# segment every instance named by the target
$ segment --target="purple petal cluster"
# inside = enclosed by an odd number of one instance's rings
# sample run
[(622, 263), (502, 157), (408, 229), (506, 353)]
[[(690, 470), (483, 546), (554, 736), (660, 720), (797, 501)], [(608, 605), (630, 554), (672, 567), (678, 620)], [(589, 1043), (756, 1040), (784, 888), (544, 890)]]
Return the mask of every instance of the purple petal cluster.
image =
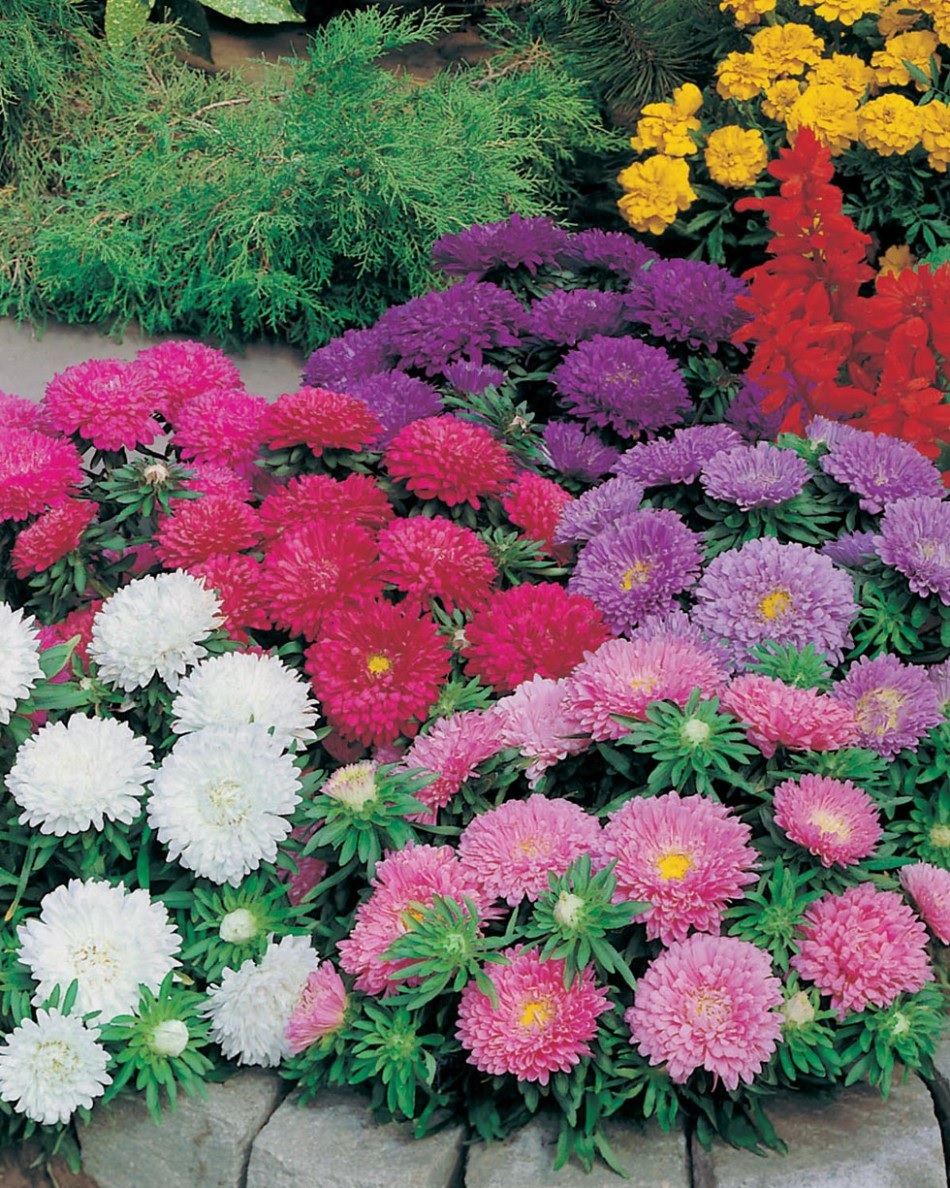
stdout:
[(516, 213), (508, 219), (492, 223), (473, 225), (460, 232), (443, 236), (434, 243), (431, 252), (433, 262), (445, 275), (479, 278), (494, 269), (504, 267), (514, 270), (522, 266), (533, 275), (540, 266), (557, 264), (570, 238), (570, 234), (546, 217), (524, 217)]
[(937, 693), (938, 705), (944, 715), (950, 712), (950, 660), (945, 660), (939, 664), (928, 666), (925, 671)]
[(724, 414), (724, 421), (738, 431), (744, 439), (754, 442), (761, 439), (774, 440), (778, 435), (785, 411), (784, 406), (766, 414), (761, 407), (762, 393), (752, 381), (745, 381), (730, 403)]
[(489, 387), (499, 387), (506, 379), (505, 373), (499, 368), (489, 365), (478, 365), (464, 359), (448, 364), (443, 368), (443, 375), (456, 390), (479, 396)]
[(875, 536), (873, 532), (856, 531), (842, 535), (835, 540), (828, 541), (820, 547), (820, 552), (837, 564), (847, 568), (862, 568), (876, 556)]
[(397, 357), (384, 327), (378, 323), (367, 329), (351, 329), (315, 351), (309, 356), (303, 372), (303, 381), (306, 386), (323, 388), (346, 393), (351, 382), (388, 370), (394, 366)]
[(701, 485), (711, 497), (736, 505), (745, 512), (754, 508), (779, 506), (801, 493), (809, 476), (809, 468), (806, 462), (791, 450), (780, 449), (764, 441), (754, 446), (741, 445), (719, 452), (704, 467), (700, 476)]
[(384, 432), (377, 442), (379, 448), (387, 446), (400, 429), (414, 421), (439, 414), (443, 411), (442, 400), (437, 390), (424, 381), (397, 370), (390, 370), (350, 383), (347, 390), (349, 394), (363, 400), (381, 423)]
[(885, 653), (873, 658), (862, 657), (851, 666), (846, 677), (831, 691), (834, 700), (852, 710), (857, 725), (859, 743), (885, 757), (892, 757), (905, 747), (914, 750), (928, 731), (943, 720), (937, 689), (926, 668), (906, 665), (893, 655)]
[(805, 430), (805, 435), (808, 440), (816, 444), (822, 444), (831, 449), (840, 444), (861, 435), (862, 431), (844, 422), (829, 419), (818, 415), (811, 420)]
[(576, 499), (565, 505), (560, 514), (554, 537), (557, 543), (577, 543), (590, 540), (639, 510), (644, 494), (643, 486), (634, 480), (624, 477), (616, 477), (584, 492)]
[(898, 499), (889, 504), (880, 524), (880, 535), (874, 538), (877, 554), (884, 563), (896, 569), (906, 577), (911, 591), (922, 596), (937, 595), (944, 605), (950, 606), (950, 503), (927, 496)]
[(542, 342), (571, 346), (599, 335), (610, 337), (624, 333), (627, 327), (624, 295), (617, 292), (581, 288), (570, 290), (555, 289), (533, 303), (529, 311), (529, 334)]
[(615, 473), (636, 479), (646, 487), (690, 483), (696, 480), (704, 466), (719, 452), (741, 444), (741, 439), (735, 430), (725, 425), (700, 425), (674, 431), (672, 438), (637, 444), (623, 454), (614, 468)]
[(652, 641), (661, 640), (675, 640), (689, 642), (701, 648), (722, 668), (728, 669), (732, 667), (731, 657), (720, 641), (708, 639), (699, 626), (695, 624), (687, 613), (678, 608), (667, 614), (648, 616), (629, 634), (632, 640)]
[(596, 482), (611, 470), (620, 457), (620, 451), (604, 443), (596, 433), (587, 433), (581, 425), (574, 422), (551, 421), (541, 431), (548, 463), (563, 476), (590, 483)]
[(654, 336), (684, 343), (694, 349), (704, 347), (714, 352), (720, 343), (729, 341), (733, 334), (749, 317), (737, 307), (736, 297), (746, 289), (745, 283), (717, 265), (700, 261), (681, 259), (657, 260), (641, 272), (627, 300), (628, 318), (646, 325)]
[(830, 452), (819, 460), (822, 468), (837, 481), (858, 495), (861, 508), (869, 512), (878, 513), (894, 500), (910, 497), (922, 497), (940, 500), (945, 493), (939, 469), (910, 443), (888, 436), (853, 430), (828, 443)]
[(577, 270), (587, 267), (605, 270), (629, 281), (637, 276), (645, 264), (659, 259), (658, 254), (624, 232), (607, 232), (591, 228), (571, 236), (561, 261), (568, 267)]

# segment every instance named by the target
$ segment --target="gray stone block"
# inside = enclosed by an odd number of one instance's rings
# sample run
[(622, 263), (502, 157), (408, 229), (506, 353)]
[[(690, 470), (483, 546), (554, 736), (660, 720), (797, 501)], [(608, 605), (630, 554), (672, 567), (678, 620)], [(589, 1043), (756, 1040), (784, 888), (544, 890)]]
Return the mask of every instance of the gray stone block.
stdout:
[(180, 1096), (175, 1111), (166, 1111), (158, 1125), (149, 1117), (143, 1095), (120, 1097), (94, 1109), (90, 1121), (79, 1130), (83, 1170), (103, 1188), (243, 1188), (252, 1141), (278, 1105), (283, 1087), (278, 1075), (260, 1070), (247, 1070), (222, 1084), (207, 1084), (207, 1100)]
[(868, 1086), (853, 1087), (833, 1099), (802, 1095), (786, 1095), (765, 1106), (776, 1130), (789, 1146), (789, 1155), (771, 1154), (764, 1158), (717, 1143), (709, 1154), (696, 1158), (697, 1188), (946, 1188), (947, 1182), (940, 1132), (929, 1093), (919, 1078), (912, 1076), (906, 1085), (895, 1085), (887, 1101)]
[(679, 1129), (666, 1134), (654, 1122), (643, 1126), (633, 1122), (612, 1119), (604, 1125), (604, 1132), (619, 1162), (630, 1177), (625, 1182), (604, 1164), (598, 1162), (589, 1174), (573, 1160), (555, 1174), (552, 1169), (558, 1130), (557, 1118), (551, 1115), (541, 1115), (503, 1141), (489, 1144), (476, 1143), (469, 1149), (464, 1188), (539, 1188), (550, 1185), (554, 1188), (633, 1188), (690, 1188), (684, 1135)]
[(457, 1181), (465, 1129), (457, 1124), (423, 1139), (415, 1139), (409, 1125), (376, 1124), (364, 1098), (355, 1093), (327, 1092), (303, 1106), (291, 1098), (284, 1102), (255, 1139), (248, 1167), (247, 1188), (451, 1188)]

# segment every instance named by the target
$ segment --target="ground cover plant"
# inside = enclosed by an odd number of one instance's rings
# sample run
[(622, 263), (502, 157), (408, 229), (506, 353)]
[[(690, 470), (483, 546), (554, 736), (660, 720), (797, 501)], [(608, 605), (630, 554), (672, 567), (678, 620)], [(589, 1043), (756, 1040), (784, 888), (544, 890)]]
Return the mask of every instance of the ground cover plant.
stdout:
[[(792, 381), (781, 403), (762, 390), (775, 354), (755, 312), (755, 290), (710, 263), (661, 258), (623, 233), (565, 231), (547, 219), (515, 217), (439, 239), (432, 257), (451, 284), (390, 308), (370, 329), (351, 330), (309, 356), (302, 386), (270, 405), (242, 389), (235, 368), (213, 348), (183, 341), (145, 349), (134, 362), (81, 362), (53, 379), (39, 407), (5, 394), (0, 445), (3, 671), (0, 683), (0, 895), (5, 915), (0, 981), (0, 1100), (6, 1133), (68, 1146), (70, 1118), (133, 1085), (155, 1111), (237, 1065), (275, 1066), (308, 1097), (328, 1084), (364, 1084), (379, 1115), (412, 1120), (421, 1135), (452, 1114), (468, 1117), (477, 1136), (497, 1138), (549, 1103), (563, 1118), (557, 1159), (614, 1160), (600, 1125), (618, 1110), (752, 1147), (781, 1145), (766, 1117), (769, 1091), (866, 1081), (882, 1089), (929, 1062), (947, 1021), (941, 946), (950, 939), (950, 804), (945, 793), (950, 692), (950, 507), (939, 468), (909, 441), (817, 414)], [(886, 354), (869, 352), (864, 370), (886, 367)], [(782, 157), (792, 173), (808, 145)]]

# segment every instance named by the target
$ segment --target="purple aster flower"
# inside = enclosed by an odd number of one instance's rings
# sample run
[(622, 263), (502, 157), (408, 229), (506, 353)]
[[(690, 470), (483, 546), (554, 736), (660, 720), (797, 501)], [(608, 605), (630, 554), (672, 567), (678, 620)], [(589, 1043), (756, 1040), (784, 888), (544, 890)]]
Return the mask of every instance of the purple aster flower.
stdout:
[(620, 451), (604, 443), (596, 433), (587, 433), (581, 425), (574, 422), (550, 422), (544, 428), (542, 434), (548, 463), (563, 476), (591, 483), (595, 482), (610, 471), (620, 457)]
[(586, 266), (605, 270), (629, 280), (636, 277), (646, 263), (660, 259), (658, 254), (625, 232), (607, 232), (591, 228), (571, 236), (562, 257), (562, 263), (576, 271)]
[(880, 535), (875, 537), (876, 553), (885, 564), (893, 567), (906, 577), (911, 590), (922, 597), (935, 593), (944, 605), (950, 606), (950, 503), (925, 496), (898, 499), (888, 505), (880, 525)]
[(717, 265), (696, 260), (676, 259), (663, 260), (657, 259), (637, 276), (638, 283), (627, 297), (628, 317), (633, 321), (645, 324), (654, 336), (685, 343), (693, 349), (705, 348), (715, 352), (719, 343), (729, 341), (732, 335), (749, 317), (737, 307), (736, 297), (746, 289), (745, 283)]
[(573, 413), (594, 426), (614, 428), (620, 436), (628, 438), (680, 422), (690, 402), (685, 383), (676, 364), (663, 349), (651, 346), (634, 337), (610, 338), (599, 335), (575, 347), (551, 373), (550, 380)]
[(507, 379), (502, 369), (488, 365), (477, 365), (464, 359), (447, 365), (443, 369), (443, 374), (450, 384), (459, 391), (476, 395), (482, 394), (489, 386), (498, 387)]
[(672, 439), (637, 444), (624, 453), (614, 468), (615, 473), (636, 479), (647, 487), (693, 482), (699, 475), (704, 465), (721, 451), (741, 444), (741, 439), (735, 430), (724, 425), (700, 425), (674, 431)]
[(701, 564), (701, 536), (690, 530), (676, 513), (662, 509), (647, 509), (632, 514), (602, 532), (581, 549), (567, 589), (572, 593), (587, 595), (602, 613), (610, 629), (616, 634), (628, 632), (647, 616), (668, 613), (676, 608), (675, 597), (693, 584)]
[(800, 494), (809, 476), (808, 464), (791, 450), (781, 449), (761, 441), (755, 446), (741, 445), (719, 452), (704, 466), (699, 479), (709, 496), (736, 505), (745, 512), (753, 508), (778, 506)]
[(768, 537), (749, 541), (741, 547), (721, 553), (710, 562), (696, 588), (693, 622), (729, 647), (738, 666), (744, 666), (754, 645), (768, 641), (803, 648), (811, 643), (837, 665), (851, 642), (849, 627), (858, 612), (851, 578), (815, 549), (795, 543), (783, 544)]
[(925, 670), (929, 679), (934, 687), (937, 695), (938, 706), (945, 717), (950, 711), (950, 658), (939, 664), (928, 666)]
[(447, 275), (477, 278), (496, 268), (506, 267), (512, 270), (523, 266), (533, 275), (540, 266), (557, 263), (571, 236), (547, 217), (525, 218), (515, 212), (509, 219), (491, 223), (473, 225), (460, 232), (443, 236), (433, 244), (431, 252), (433, 263)]
[(553, 540), (558, 543), (575, 543), (591, 540), (604, 531), (639, 511), (644, 492), (642, 485), (634, 480), (621, 476), (609, 480), (585, 492), (562, 509)]
[(446, 364), (463, 359), (481, 366), (484, 351), (496, 347), (519, 346), (519, 335), (525, 327), (526, 315), (524, 308), (514, 295), (491, 283), (464, 280), (445, 291), (436, 290), (389, 309), (380, 320), (398, 357), (398, 366), (404, 369), (417, 368), (432, 376), (441, 372)]
[(945, 493), (939, 469), (910, 443), (889, 436), (853, 431), (828, 445), (830, 452), (819, 460), (821, 467), (837, 481), (859, 495), (860, 508), (873, 513), (880, 513), (891, 501), (913, 496), (941, 500)]
[(571, 346), (599, 335), (610, 337), (624, 333), (627, 325), (624, 315), (625, 295), (615, 292), (580, 288), (572, 290), (555, 289), (533, 303), (528, 313), (531, 336), (541, 341)]
[(383, 434), (376, 443), (376, 448), (386, 447), (399, 430), (415, 420), (437, 415), (444, 411), (439, 393), (431, 385), (420, 379), (409, 376), (400, 371), (391, 370), (351, 382), (347, 389), (348, 394), (362, 399), (383, 425)]
[(728, 670), (732, 667), (732, 660), (727, 648), (720, 641), (708, 639), (701, 629), (693, 622), (688, 614), (678, 608), (667, 614), (647, 616), (630, 634), (630, 639), (647, 641), (666, 640), (682, 640), (693, 644), (701, 648), (721, 667)]
[(819, 551), (835, 563), (846, 568), (863, 568), (869, 560), (876, 557), (875, 536), (873, 532), (856, 531), (844, 534), (836, 540), (828, 541), (821, 546)]
[(303, 374), (303, 383), (308, 386), (325, 388), (346, 393), (351, 382), (389, 369), (394, 365), (396, 356), (384, 327), (378, 323), (370, 328), (349, 330), (312, 353), (308, 359)]
[(830, 449), (838, 444), (852, 439), (855, 435), (859, 436), (864, 432), (844, 422), (832, 420), (818, 415), (811, 420), (805, 430), (805, 435), (808, 440), (816, 444), (822, 444)]
[(752, 381), (745, 381), (730, 403), (724, 414), (724, 421), (738, 431), (745, 440), (754, 441), (761, 439), (773, 440), (778, 435), (785, 412), (784, 406), (768, 413), (764, 412), (761, 407), (762, 395), (761, 391)]
[(852, 710), (857, 725), (859, 744), (889, 759), (905, 748), (916, 750), (920, 739), (943, 719), (936, 687), (928, 677), (926, 668), (903, 664), (896, 656), (885, 653), (874, 658), (862, 657), (852, 665), (846, 677), (832, 691), (832, 699)]

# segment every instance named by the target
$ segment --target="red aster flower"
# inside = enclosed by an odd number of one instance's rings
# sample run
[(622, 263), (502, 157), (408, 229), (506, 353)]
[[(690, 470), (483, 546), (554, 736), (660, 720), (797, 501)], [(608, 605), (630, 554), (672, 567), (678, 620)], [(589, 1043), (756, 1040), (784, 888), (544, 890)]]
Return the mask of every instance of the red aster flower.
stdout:
[(65, 434), (77, 434), (98, 449), (112, 451), (149, 444), (162, 432), (162, 425), (153, 417), (159, 400), (147, 374), (135, 364), (116, 359), (102, 360), (94, 359), (68, 368), (55, 376), (48, 385), (41, 403), (45, 423)]
[(555, 481), (530, 472), (522, 472), (500, 501), (508, 517), (514, 525), (522, 529), (526, 537), (542, 544), (546, 553), (563, 563), (570, 559), (572, 551), (569, 547), (553, 544), (554, 534), (562, 511), (567, 504), (573, 502), (573, 497)]
[(215, 590), (219, 597), (226, 629), (233, 638), (245, 640), (247, 631), (271, 629), (272, 623), (261, 588), (262, 564), (254, 558), (245, 554), (219, 555), (190, 566), (188, 570), (193, 576), (204, 579), (206, 588)]
[(156, 552), (167, 569), (187, 568), (218, 554), (232, 554), (253, 548), (259, 540), (260, 532), (257, 513), (246, 503), (227, 495), (207, 495), (194, 500), (175, 500), (173, 514), (161, 518), (156, 534)]
[(41, 433), (25, 429), (11, 429), (0, 432), (0, 520), (21, 520), (67, 498), (71, 488), (78, 485), (82, 478), (80, 455), (71, 442), (54, 439)]
[(500, 692), (508, 692), (536, 675), (553, 679), (565, 677), (583, 660), (585, 653), (594, 651), (611, 636), (602, 616), (587, 596), (570, 594), (556, 583), (540, 583), (535, 585), (526, 584), (495, 594), (487, 606), (477, 612), (465, 632), (468, 644), (462, 649), (467, 659), (467, 671)]
[(458, 606), (467, 611), (483, 605), (489, 600), (497, 573), (486, 544), (472, 530), (440, 517), (419, 516), (395, 521), (379, 535), (379, 547), (383, 578), (408, 594), (407, 602), (425, 610), (429, 598), (439, 598), (450, 613)]
[(269, 406), (265, 398), (249, 394), (242, 389), (213, 389), (195, 396), (184, 405), (174, 421), (175, 443), (183, 460), (193, 460), (199, 463), (230, 467), (245, 475), (250, 473), (263, 439), (261, 429), (263, 418)]
[(385, 463), (391, 477), (404, 480), (409, 490), (422, 499), (438, 498), (450, 506), (468, 503), (478, 510), (481, 497), (500, 496), (515, 476), (513, 464), (507, 451), (486, 428), (450, 415), (416, 420), (398, 432), (385, 454)]
[(360, 450), (374, 443), (382, 431), (382, 425), (365, 402), (355, 397), (316, 387), (304, 387), (297, 391), (281, 395), (268, 409), (262, 423), (262, 440), (274, 449), (305, 444), (318, 458), (326, 448)]
[(327, 621), (319, 642), (306, 651), (306, 669), (328, 722), (343, 738), (377, 746), (394, 742), (400, 735), (413, 736), (426, 717), (451, 669), (450, 651), (430, 619), (420, 618), (406, 608), (379, 600), (342, 610)]
[(329, 476), (306, 474), (292, 479), (286, 486), (266, 497), (259, 510), (266, 534), (275, 537), (284, 531), (312, 521), (329, 518), (348, 523), (376, 532), (395, 517), (395, 513), (385, 494), (369, 475), (351, 474), (341, 482)]
[(98, 504), (68, 498), (40, 515), (36, 521), (20, 533), (10, 555), (18, 578), (24, 579), (33, 573), (43, 572), (78, 547), (81, 538), (98, 513)]

